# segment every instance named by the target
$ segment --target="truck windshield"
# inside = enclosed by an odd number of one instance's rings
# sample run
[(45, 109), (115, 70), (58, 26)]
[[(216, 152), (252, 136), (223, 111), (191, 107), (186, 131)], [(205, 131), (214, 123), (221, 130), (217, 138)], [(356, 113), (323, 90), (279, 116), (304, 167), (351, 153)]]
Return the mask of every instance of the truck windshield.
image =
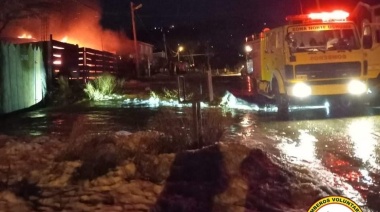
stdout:
[(359, 49), (360, 47), (359, 41), (357, 35), (354, 30), (355, 29), (350, 28), (346, 29), (340, 29), (324, 30), (314, 31), (308, 30), (292, 31), (292, 40), (291, 47), (293, 50), (293, 52), (320, 51), (341, 50), (348, 50)]

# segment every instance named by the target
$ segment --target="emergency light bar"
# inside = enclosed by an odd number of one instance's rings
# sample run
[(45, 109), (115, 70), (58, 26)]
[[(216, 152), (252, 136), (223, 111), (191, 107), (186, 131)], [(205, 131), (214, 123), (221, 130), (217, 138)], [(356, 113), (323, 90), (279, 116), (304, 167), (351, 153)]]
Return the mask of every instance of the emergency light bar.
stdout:
[(349, 13), (341, 10), (334, 10), (336, 11), (328, 12), (312, 13), (308, 14), (296, 15), (292, 16), (288, 16), (287, 15), (286, 20), (294, 23), (297, 22), (305, 23), (306, 22), (323, 21), (321, 22), (331, 21), (335, 21), (337, 22), (342, 21), (346, 21), (349, 15)]
[(350, 14), (346, 12), (341, 10), (336, 10), (332, 12), (310, 13), (308, 16), (310, 19), (317, 20), (327, 21), (330, 20), (341, 21), (345, 21), (349, 15)]

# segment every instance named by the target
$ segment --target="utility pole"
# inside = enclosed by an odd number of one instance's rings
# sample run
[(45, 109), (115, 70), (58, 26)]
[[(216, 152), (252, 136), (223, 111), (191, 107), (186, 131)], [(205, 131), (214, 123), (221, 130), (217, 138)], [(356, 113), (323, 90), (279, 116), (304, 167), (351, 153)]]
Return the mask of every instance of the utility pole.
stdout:
[(133, 2), (131, 2), (130, 5), (131, 13), (131, 17), (133, 32), (134, 46), (135, 54), (136, 72), (138, 78), (140, 74), (139, 71), (139, 52), (137, 46), (137, 38), (136, 34), (135, 19), (134, 11), (140, 9), (142, 6), (142, 4), (140, 4), (136, 6), (135, 7)]
[(184, 47), (183, 46), (179, 46), (178, 49), (177, 53), (178, 59), (178, 63), (180, 60), (180, 51), (181, 53), (184, 49)]
[(167, 63), (168, 57), (167, 50), (166, 37), (165, 33), (163, 29), (161, 29), (161, 30), (163, 34), (163, 41), (164, 45), (165, 57)]
[(303, 6), (301, 0), (299, 0), (300, 10), (301, 14), (305, 14), (303, 12)]

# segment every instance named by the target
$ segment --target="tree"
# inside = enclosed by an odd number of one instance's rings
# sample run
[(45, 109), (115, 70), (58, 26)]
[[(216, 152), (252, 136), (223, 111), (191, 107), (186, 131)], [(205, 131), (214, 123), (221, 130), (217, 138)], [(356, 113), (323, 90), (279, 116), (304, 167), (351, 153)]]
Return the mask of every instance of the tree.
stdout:
[(42, 18), (42, 16), (57, 8), (56, 6), (61, 2), (58, 0), (24, 0), (20, 1), (10, 0), (0, 0), (0, 36), (5, 28), (13, 21), (28, 18)]

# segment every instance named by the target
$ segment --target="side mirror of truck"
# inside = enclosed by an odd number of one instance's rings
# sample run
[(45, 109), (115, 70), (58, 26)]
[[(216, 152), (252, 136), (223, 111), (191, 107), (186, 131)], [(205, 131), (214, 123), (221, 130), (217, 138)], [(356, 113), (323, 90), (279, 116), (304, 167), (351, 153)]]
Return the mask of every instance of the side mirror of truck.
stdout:
[(285, 38), (285, 39), (288, 44), (289, 48), (291, 54), (295, 52), (296, 52), (296, 45), (297, 47), (296, 41), (294, 37), (294, 33), (292, 32), (288, 32)]
[(373, 42), (372, 34), (372, 30), (370, 26), (364, 26), (363, 28), (363, 32), (362, 39), (363, 47), (364, 49), (368, 49), (372, 48)]
[(295, 43), (294, 33), (292, 32), (291, 32), (287, 33), (287, 34), (285, 38), (285, 39), (289, 45), (290, 46), (294, 44), (292, 43)]

